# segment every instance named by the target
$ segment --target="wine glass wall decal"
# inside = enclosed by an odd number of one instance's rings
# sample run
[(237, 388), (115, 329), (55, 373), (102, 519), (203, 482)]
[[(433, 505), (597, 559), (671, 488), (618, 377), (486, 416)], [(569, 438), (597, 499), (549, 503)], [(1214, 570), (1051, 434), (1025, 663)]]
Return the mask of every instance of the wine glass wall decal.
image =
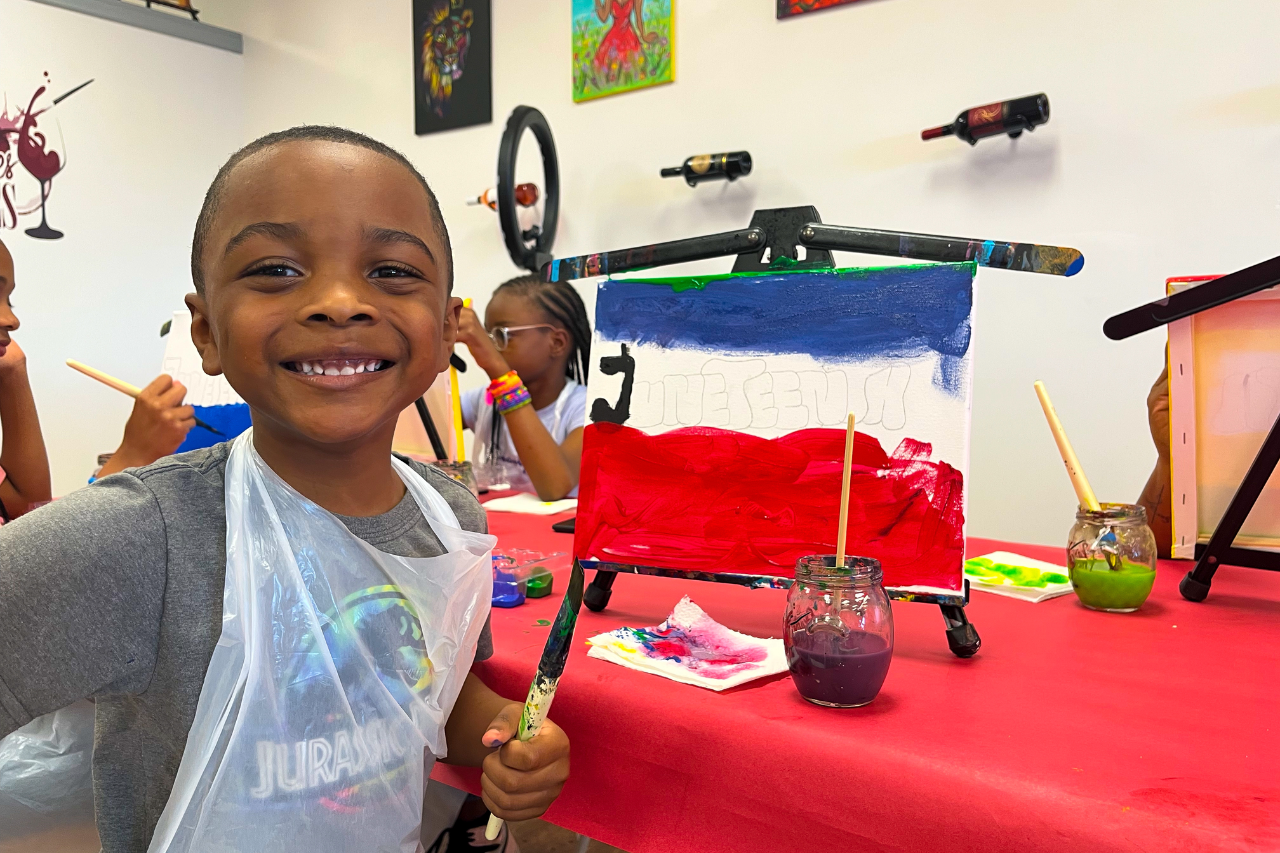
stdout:
[[(53, 179), (66, 166), (65, 155), (49, 149), (49, 141), (44, 133), (37, 129), (38, 117), (93, 81), (92, 79), (53, 99), (47, 107), (36, 109), (36, 102), (46, 91), (46, 86), (38, 87), (25, 109), (12, 119), (5, 115), (0, 123), (0, 152), (6, 177), (12, 177), (11, 137), (17, 156), (17, 161), (39, 182), (41, 222), (38, 226), (26, 229), (25, 234), (38, 239), (59, 239), (64, 233), (48, 225), (47, 204), (51, 192)], [(14, 210), (14, 214), (27, 212)]]

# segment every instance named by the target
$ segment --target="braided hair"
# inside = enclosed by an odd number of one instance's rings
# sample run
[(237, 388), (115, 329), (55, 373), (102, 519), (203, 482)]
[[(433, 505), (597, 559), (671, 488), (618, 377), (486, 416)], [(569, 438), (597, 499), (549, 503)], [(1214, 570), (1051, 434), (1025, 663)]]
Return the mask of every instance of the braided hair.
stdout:
[[(569, 333), (571, 342), (566, 365), (566, 376), (585, 386), (590, 361), (591, 327), (584, 303), (575, 289), (565, 281), (550, 283), (535, 274), (526, 274), (506, 281), (495, 290), (495, 294), (505, 291), (528, 298), (541, 308), (553, 321)], [(497, 460), (503, 422), (495, 401), (493, 405), (487, 461)]]
[(554, 324), (561, 326), (570, 334), (571, 342), (566, 369), (566, 376), (585, 385), (590, 361), (591, 327), (585, 306), (580, 296), (573, 286), (566, 282), (546, 282), (534, 274), (525, 274), (503, 283), (495, 290), (495, 294), (504, 291), (529, 298), (551, 318)]

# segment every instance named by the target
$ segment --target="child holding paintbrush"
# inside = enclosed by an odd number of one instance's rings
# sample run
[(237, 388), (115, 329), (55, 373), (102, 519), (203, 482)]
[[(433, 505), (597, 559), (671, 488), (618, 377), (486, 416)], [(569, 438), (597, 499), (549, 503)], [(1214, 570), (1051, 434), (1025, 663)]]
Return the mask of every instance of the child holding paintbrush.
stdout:
[(587, 397), (585, 384), (590, 355), (591, 327), (582, 299), (570, 284), (545, 282), (537, 275), (523, 275), (501, 284), (486, 306), (484, 321), (470, 307), (463, 307), (458, 337), (492, 381), (487, 389), (473, 389), (460, 397), (464, 425), (476, 432), (473, 460), (491, 480), (496, 478), (518, 489), (535, 491), (544, 502), (577, 495)]
[[(21, 516), (31, 509), (51, 500), (51, 481), (47, 455), (27, 374), (25, 354), (11, 336), (20, 325), (10, 300), (17, 283), (13, 260), (4, 243), (0, 240), (0, 436), (0, 522)], [(182, 442), (194, 421), (194, 408), (182, 405), (185, 389), (163, 373), (139, 394), (125, 428), (122, 444), (97, 475), (103, 477), (131, 466), (143, 466), (172, 453)]]
[[(451, 296), (452, 260), (447, 232), (428, 183), (403, 156), (370, 138), (337, 128), (303, 127), (263, 137), (232, 156), (208, 191), (192, 244), (192, 334), (208, 374), (223, 374), (250, 407), (254, 429), (235, 441), (108, 477), (0, 531), (0, 732), (89, 694), (96, 698), (95, 807), (104, 853), (228, 850), (250, 853), (295, 849), (403, 849), (421, 817), (405, 786), (421, 779), (424, 739), (451, 762), (481, 767), (485, 804), (503, 819), (524, 820), (544, 813), (568, 775), (568, 738), (550, 722), (530, 742), (513, 741), (523, 706), (491, 692), (469, 669), (483, 640), (488, 601), (442, 582), (491, 571), (483, 511), (465, 488), (438, 472), (391, 456), (397, 416), (444, 370), (457, 332), (461, 301)], [(322, 591), (272, 597), (273, 583), (337, 582), (340, 571), (374, 583), (355, 595), (320, 601)], [(236, 636), (223, 637), (224, 619), (263, 632), (283, 645), (235, 660)], [(394, 576), (424, 585), (441, 578), (429, 610), (399, 603), (408, 594)], [(251, 623), (223, 606), (228, 596), (246, 596), (267, 621)], [(242, 748), (244, 761), (215, 761)], [(437, 692), (443, 682), (458, 684), (452, 696)], [(203, 691), (235, 701), (206, 703)], [(275, 581), (247, 582), (267, 570)], [(236, 665), (251, 669), (237, 682)]]

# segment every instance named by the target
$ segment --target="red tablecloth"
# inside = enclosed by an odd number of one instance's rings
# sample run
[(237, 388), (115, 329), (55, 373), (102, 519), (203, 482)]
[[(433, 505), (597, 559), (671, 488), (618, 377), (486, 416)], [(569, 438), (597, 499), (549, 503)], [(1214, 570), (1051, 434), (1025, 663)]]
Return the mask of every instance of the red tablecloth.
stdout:
[[(1280, 574), (1223, 567), (1205, 604), (1186, 603), (1176, 589), (1189, 564), (1164, 563), (1151, 598), (1135, 615), (1088, 612), (1069, 596), (1034, 605), (975, 591), (968, 611), (984, 642), (978, 657), (965, 661), (949, 654), (937, 606), (895, 602), (896, 651), (883, 691), (869, 707), (827, 710), (802, 701), (786, 675), (718, 694), (586, 657), (585, 638), (623, 625), (655, 626), (686, 592), (713, 617), (738, 631), (779, 637), (786, 593), (621, 574), (605, 613), (582, 611), (575, 644), (551, 714), (573, 740), (572, 777), (546, 819), (634, 853), (741, 851), (933, 851), (985, 853), (1047, 851), (1280, 851)], [(552, 597), (492, 614), (496, 656), (477, 670), (494, 689), (513, 698), (525, 695), (548, 630), (536, 621), (554, 618), (569, 565), (565, 557)], [(502, 546), (569, 552), (572, 537), (550, 531), (551, 518), (490, 513), (490, 525)], [(1003, 548), (1056, 562), (1061, 550), (971, 539), (970, 555)], [(475, 792), (479, 774), (437, 764), (436, 777)]]

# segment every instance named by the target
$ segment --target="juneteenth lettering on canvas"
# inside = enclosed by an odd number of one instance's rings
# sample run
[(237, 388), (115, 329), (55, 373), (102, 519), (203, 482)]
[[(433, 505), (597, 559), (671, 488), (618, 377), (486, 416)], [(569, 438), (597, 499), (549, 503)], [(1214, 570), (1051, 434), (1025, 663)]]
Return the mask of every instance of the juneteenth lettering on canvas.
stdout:
[(609, 280), (599, 284), (594, 352), (600, 355), (589, 380), (590, 418), (585, 434), (575, 549), (579, 559), (672, 569), (790, 576), (799, 556), (834, 552), (846, 413), (854, 412), (858, 424), (848, 525), (849, 552), (882, 560), (886, 586), (913, 592), (953, 593), (961, 589), (971, 396), (971, 331), (973, 264), (930, 265), (650, 280)]

